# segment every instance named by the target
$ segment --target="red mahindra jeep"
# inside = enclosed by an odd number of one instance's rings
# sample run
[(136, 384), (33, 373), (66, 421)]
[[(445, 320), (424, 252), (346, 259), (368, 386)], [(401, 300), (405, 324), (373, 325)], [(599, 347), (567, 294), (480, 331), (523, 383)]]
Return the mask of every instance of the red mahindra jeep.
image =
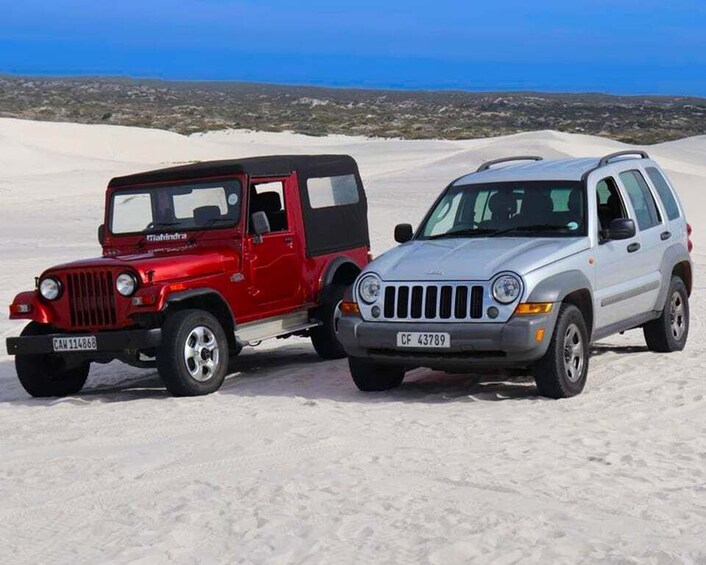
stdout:
[(310, 336), (318, 355), (327, 359), (346, 356), (335, 334), (338, 306), (344, 291), (370, 259), (366, 199), (356, 162), (347, 155), (277, 156), (192, 164), (112, 179), (107, 188), (105, 222), (98, 230), (104, 256), (49, 268), (37, 279), (36, 290), (18, 294), (10, 307), (10, 318), (31, 320), (19, 337), (7, 339), (8, 353), (16, 356), (16, 368), (21, 385), (34, 397), (76, 394), (86, 381), (91, 362), (106, 363), (116, 359), (138, 367), (157, 367), (167, 389), (174, 395), (201, 395), (217, 391), (225, 378), (230, 358), (244, 347), (272, 337)]

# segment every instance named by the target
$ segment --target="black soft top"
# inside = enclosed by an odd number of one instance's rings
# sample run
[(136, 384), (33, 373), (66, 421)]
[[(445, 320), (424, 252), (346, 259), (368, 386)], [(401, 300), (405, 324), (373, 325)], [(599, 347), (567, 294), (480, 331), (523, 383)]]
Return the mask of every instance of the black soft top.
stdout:
[(119, 188), (152, 183), (171, 182), (226, 176), (233, 174), (245, 174), (253, 176), (284, 176), (296, 171), (306, 177), (315, 177), (321, 175), (349, 174), (357, 171), (357, 165), (353, 158), (347, 155), (284, 155), (282, 156), (265, 156), (239, 159), (207, 161), (150, 171), (114, 178), (109, 183), (108, 188)]
[[(196, 180), (240, 174), (245, 174), (252, 177), (287, 176), (296, 170), (301, 189), (299, 193), (305, 228), (307, 253), (310, 257), (347, 250), (362, 246), (370, 247), (367, 216), (367, 201), (357, 164), (353, 158), (347, 155), (287, 155), (283, 156), (268, 156), (230, 160), (200, 162), (114, 178), (109, 182), (109, 188), (126, 188), (155, 183), (164, 183)], [(352, 174), (355, 179), (359, 197), (355, 203), (317, 208), (312, 207), (306, 187), (309, 178), (332, 177)]]

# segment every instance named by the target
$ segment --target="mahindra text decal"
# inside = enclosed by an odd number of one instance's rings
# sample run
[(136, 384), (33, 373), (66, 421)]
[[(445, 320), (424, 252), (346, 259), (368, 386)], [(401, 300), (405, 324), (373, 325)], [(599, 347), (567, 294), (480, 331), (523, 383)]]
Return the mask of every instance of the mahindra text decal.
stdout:
[(153, 243), (175, 241), (182, 241), (187, 240), (187, 234), (183, 233), (165, 233), (161, 234), (148, 234), (146, 238), (147, 242)]

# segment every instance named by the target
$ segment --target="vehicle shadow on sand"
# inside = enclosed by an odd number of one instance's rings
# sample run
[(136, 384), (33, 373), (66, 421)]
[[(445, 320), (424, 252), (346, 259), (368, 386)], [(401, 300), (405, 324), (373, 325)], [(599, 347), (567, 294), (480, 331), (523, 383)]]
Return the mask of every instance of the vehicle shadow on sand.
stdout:
[[(271, 396), (359, 403), (384, 402), (418, 402), (429, 403), (459, 401), (488, 401), (538, 399), (533, 380), (528, 377), (512, 377), (490, 374), (449, 374), (421, 369), (410, 371), (400, 388), (380, 393), (365, 393), (358, 390), (350, 376), (346, 360), (322, 361), (308, 343), (283, 345), (278, 348), (249, 350), (232, 360), (231, 371), (218, 394), (248, 397)], [(86, 387), (77, 395), (61, 399), (32, 399), (19, 385), (12, 360), (2, 360), (0, 364), (0, 404), (51, 405), (61, 402), (83, 403), (102, 402), (120, 402), (144, 399), (170, 398), (156, 371), (133, 369), (119, 363), (93, 366)]]

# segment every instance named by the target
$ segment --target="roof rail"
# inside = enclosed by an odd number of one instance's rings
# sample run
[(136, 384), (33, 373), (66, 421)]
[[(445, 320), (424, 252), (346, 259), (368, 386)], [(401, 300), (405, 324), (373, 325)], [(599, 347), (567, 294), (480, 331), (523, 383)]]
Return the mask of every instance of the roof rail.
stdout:
[(515, 156), (513, 157), (509, 157), (497, 159), (485, 162), (478, 168), (476, 172), (480, 172), (488, 170), (491, 167), (495, 165), (507, 162), (518, 161), (523, 161), (527, 160), (532, 161), (540, 161), (544, 158), (537, 156)]
[(618, 157), (624, 156), (635, 155), (639, 155), (641, 159), (648, 159), (650, 158), (646, 151), (638, 150), (626, 150), (624, 151), (616, 152), (605, 156), (600, 159), (598, 166), (601, 167), (608, 165), (612, 160)]

